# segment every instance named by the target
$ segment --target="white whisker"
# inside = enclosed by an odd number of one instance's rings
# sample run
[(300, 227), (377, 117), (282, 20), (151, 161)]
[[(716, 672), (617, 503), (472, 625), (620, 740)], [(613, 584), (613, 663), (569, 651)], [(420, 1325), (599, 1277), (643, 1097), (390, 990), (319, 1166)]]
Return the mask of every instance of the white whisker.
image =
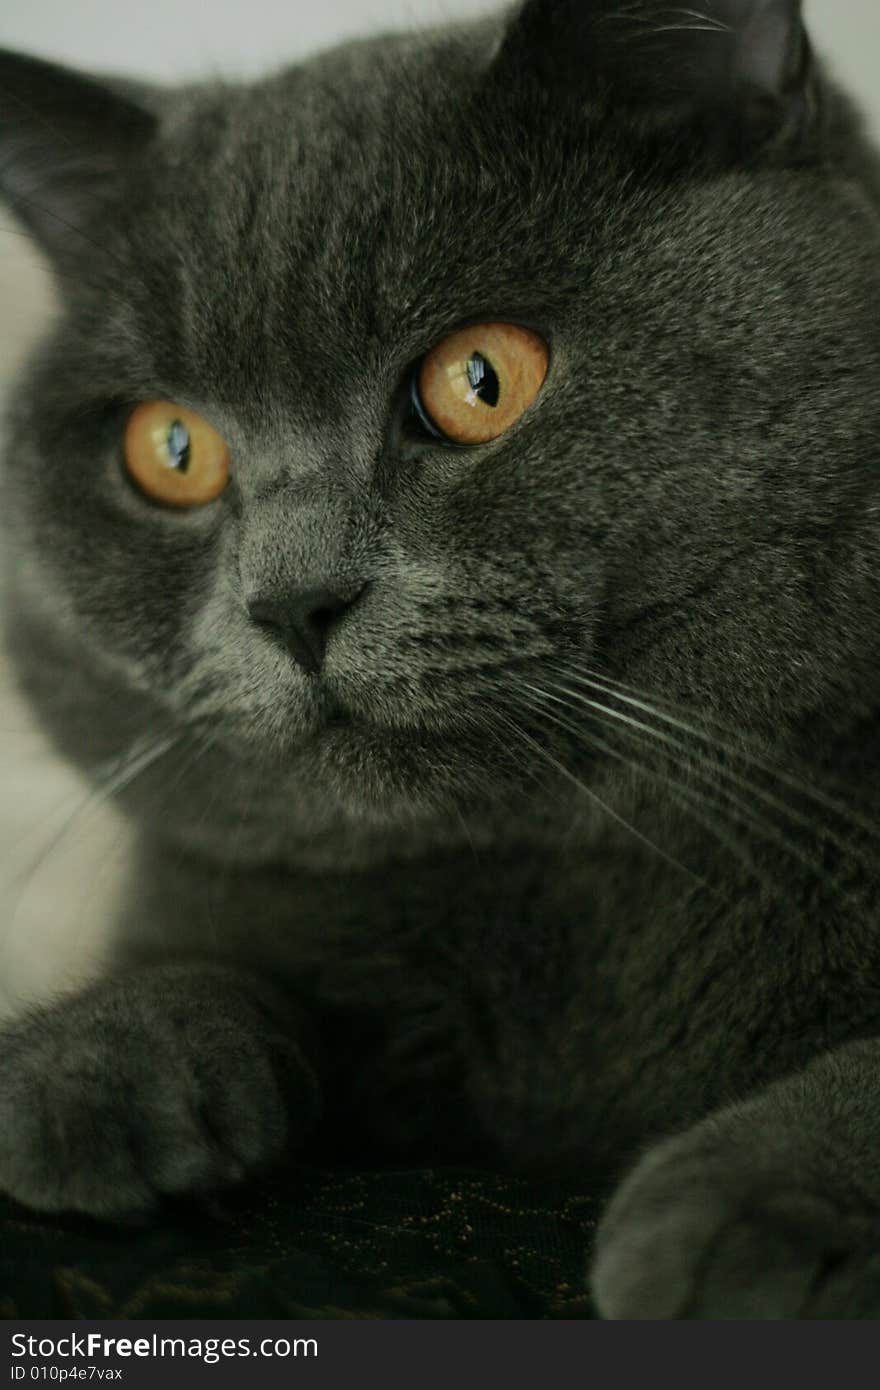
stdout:
[[(603, 695), (608, 695), (629, 707), (660, 720), (666, 725), (705, 743), (718, 752), (755, 768), (779, 784), (833, 813), (873, 838), (880, 838), (880, 828), (855, 810), (749, 750), (747, 746), (738, 746), (680, 718), (667, 714), (646, 701), (626, 694), (605, 679), (579, 676), (569, 671), (563, 671), (564, 679)], [(815, 829), (814, 822), (807, 816), (775, 798), (751, 781), (713, 762), (712, 767), (731, 781), (794, 820)], [(620, 722), (625, 722), (694, 755), (698, 750), (687, 747), (636, 720), (594, 701), (594, 707)], [(852, 848), (826, 827), (825, 832), (832, 841), (851, 853)], [(589, 699), (582, 697), (589, 706)]]
[(601, 811), (644, 846), (664, 861), (696, 882), (705, 886), (705, 880), (664, 850), (630, 823), (610, 806), (591, 788), (578, 778), (526, 732), (510, 721), (510, 728), (550, 766), (581, 793), (599, 807)]
[(134, 750), (120, 758), (114, 758), (94, 775), (97, 784), (78, 800), (72, 811), (66, 816), (61, 826), (39, 852), (11, 882), (18, 883), (18, 890), (11, 905), (10, 924), (14, 924), (24, 896), (35, 875), (57, 850), (75, 825), (105, 804), (114, 796), (135, 781), (137, 777), (166, 753), (179, 741), (179, 735), (169, 735), (155, 740), (144, 746), (143, 739), (136, 744)]
[[(741, 842), (730, 838), (714, 823), (698, 813), (707, 809), (714, 811), (728, 821), (745, 825), (763, 840), (776, 844), (829, 886), (839, 889), (845, 886), (828, 874), (775, 826), (755, 814), (750, 807), (722, 786), (714, 788), (726, 799), (722, 802), (707, 796), (703, 791), (624, 755), (596, 736), (592, 729), (588, 732), (548, 710), (545, 702), (531, 707), (556, 725), (641, 776), (664, 785), (680, 803), (685, 804), (693, 816), (739, 859), (750, 872), (763, 883), (773, 896), (779, 896), (780, 890), (758, 867)], [(546, 700), (570, 709), (570, 705), (547, 692), (540, 692), (534, 687), (528, 687), (539, 701)]]

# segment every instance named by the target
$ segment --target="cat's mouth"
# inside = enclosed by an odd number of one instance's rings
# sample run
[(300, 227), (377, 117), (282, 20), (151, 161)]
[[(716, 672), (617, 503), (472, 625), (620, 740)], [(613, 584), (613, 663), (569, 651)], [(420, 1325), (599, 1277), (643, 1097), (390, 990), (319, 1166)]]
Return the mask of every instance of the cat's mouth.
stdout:
[(319, 717), (319, 732), (326, 731), (331, 732), (337, 730), (351, 730), (356, 728), (359, 724), (363, 726), (364, 721), (359, 719), (351, 710), (345, 707), (338, 701), (332, 698), (326, 704)]
[(231, 699), (218, 712), (215, 687), (210, 688), (211, 708), (195, 710), (190, 701), (186, 722), (191, 729), (195, 721), (215, 747), (225, 749), (234, 766), (251, 766), (267, 791), (276, 786), (286, 799), (290, 788), (316, 810), (341, 803), (352, 817), (359, 806), (369, 816), (466, 803), (491, 797), (494, 789), (519, 785), (524, 774), (521, 764), (492, 732), (483, 706), (473, 709), (466, 692), (435, 689), (433, 703), (428, 707), (383, 687), (381, 681), (347, 683), (342, 673), (332, 671), (285, 690), (261, 688), (259, 705), (243, 709)]

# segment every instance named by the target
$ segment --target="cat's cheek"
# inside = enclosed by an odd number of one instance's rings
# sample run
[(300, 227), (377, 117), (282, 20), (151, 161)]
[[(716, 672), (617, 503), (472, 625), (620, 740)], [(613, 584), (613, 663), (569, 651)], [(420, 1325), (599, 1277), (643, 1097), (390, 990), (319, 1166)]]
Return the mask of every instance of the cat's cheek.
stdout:
[(89, 650), (100, 668), (117, 669), (123, 684), (148, 685), (161, 696), (173, 681), (173, 671), (186, 664), (186, 626), (217, 564), (218, 516), (174, 520), (130, 492), (115, 476), (112, 489), (99, 488), (92, 478), (66, 500), (44, 493), (35, 493), (9, 529), (4, 542), (19, 603), (36, 622), (44, 622), (61, 644), (69, 642), (77, 659)]

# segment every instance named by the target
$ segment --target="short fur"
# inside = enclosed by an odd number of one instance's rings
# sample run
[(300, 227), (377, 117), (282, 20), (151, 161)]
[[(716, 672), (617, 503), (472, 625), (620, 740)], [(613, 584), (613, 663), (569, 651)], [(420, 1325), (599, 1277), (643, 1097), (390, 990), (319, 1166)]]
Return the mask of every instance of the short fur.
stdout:
[[(257, 83), (166, 91), (87, 80), (10, 54), (0, 58), (0, 190), (54, 260), (66, 310), (16, 393), (1, 496), (10, 566), (9, 642), (23, 686), (60, 749), (117, 796), (141, 832), (115, 969), (92, 989), (29, 1014), (6, 1034), (0, 1059), (0, 1186), (32, 1207), (113, 1216), (242, 1178), (313, 1144), (344, 1159), (464, 1158), (617, 1183), (592, 1264), (593, 1291), (606, 1317), (878, 1316), (880, 962), (877, 783), (880, 760), (880, 238), (876, 164), (855, 116), (812, 59), (795, 0), (703, 0), (696, 13), (656, 3), (533, 1), (490, 22), (348, 45)], [(473, 450), (447, 449), (420, 430), (407, 405), (412, 364), (463, 321), (524, 323), (551, 343), (551, 371), (535, 406), (499, 441)], [(160, 397), (200, 410), (231, 444), (233, 485), (210, 507), (183, 514), (147, 502), (123, 476), (119, 438), (132, 405)], [(363, 591), (333, 628), (320, 676), (305, 674), (247, 613), (255, 595), (281, 604), (312, 583)]]

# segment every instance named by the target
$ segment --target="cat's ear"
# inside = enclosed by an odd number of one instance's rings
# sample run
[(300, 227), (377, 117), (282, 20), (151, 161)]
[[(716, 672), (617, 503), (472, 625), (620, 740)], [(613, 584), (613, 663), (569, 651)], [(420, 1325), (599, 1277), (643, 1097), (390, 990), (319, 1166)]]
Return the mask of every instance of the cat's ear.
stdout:
[(145, 102), (146, 91), (126, 82), (107, 83), (31, 57), (0, 50), (0, 200), (6, 201), (49, 254), (64, 258), (86, 243), (87, 228), (96, 224), (118, 193), (125, 165), (148, 143), (157, 121)]
[(611, 102), (645, 120), (714, 116), (745, 141), (758, 141), (802, 120), (811, 70), (809, 45), (803, 24), (801, 0), (697, 0), (679, 5), (660, 0), (524, 0), (509, 27), (497, 63), (524, 78), (529, 73), (551, 88), (603, 93)]

